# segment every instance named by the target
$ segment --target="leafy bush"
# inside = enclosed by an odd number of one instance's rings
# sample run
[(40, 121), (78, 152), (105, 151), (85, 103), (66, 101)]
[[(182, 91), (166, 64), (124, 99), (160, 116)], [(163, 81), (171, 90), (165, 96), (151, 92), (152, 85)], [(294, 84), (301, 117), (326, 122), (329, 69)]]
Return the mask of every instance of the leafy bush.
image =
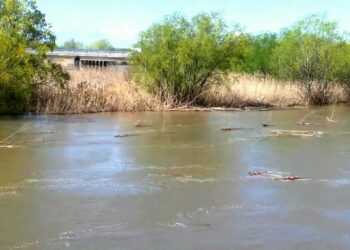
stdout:
[(135, 79), (139, 82), (145, 84), (148, 89), (153, 93), (157, 94), (162, 100), (171, 100), (177, 103), (199, 103), (202, 95), (208, 88), (212, 84), (217, 82), (218, 73), (226, 72), (232, 68), (232, 63), (239, 61), (242, 56), (241, 35), (234, 35), (234, 32), (228, 32), (222, 19), (217, 14), (207, 14), (203, 13), (196, 16), (189, 20), (179, 15), (175, 15), (168, 17), (161, 23), (155, 24), (146, 31), (141, 34), (139, 42), (136, 44), (130, 59), (130, 62), (133, 67)]
[(281, 37), (281, 40), (274, 52), (273, 60), (274, 70), (274, 74), (279, 78), (295, 80), (301, 82), (307, 96), (312, 104), (325, 104), (329, 102), (330, 98), (330, 88), (332, 84), (339, 84), (349, 82), (350, 70), (349, 71), (350, 59), (349, 46), (345, 41), (342, 35), (338, 32), (336, 23), (327, 21), (323, 18), (315, 15), (300, 21), (292, 27), (284, 31)]
[(272, 73), (272, 67), (271, 63), (273, 51), (275, 50), (278, 44), (278, 38), (277, 34), (273, 33), (264, 33), (257, 35), (249, 35), (249, 48), (247, 51), (244, 68), (245, 71), (250, 74), (254, 74), (271, 75)]

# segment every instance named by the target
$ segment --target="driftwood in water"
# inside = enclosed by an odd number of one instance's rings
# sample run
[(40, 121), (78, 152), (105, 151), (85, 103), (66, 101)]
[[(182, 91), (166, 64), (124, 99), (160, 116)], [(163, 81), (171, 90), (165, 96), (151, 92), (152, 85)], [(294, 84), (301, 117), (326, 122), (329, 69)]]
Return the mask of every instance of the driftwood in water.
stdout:
[(274, 130), (268, 135), (271, 136), (291, 136), (308, 137), (319, 137), (323, 135), (324, 133), (320, 131), (311, 131), (293, 130)]
[(118, 138), (124, 138), (129, 137), (138, 136), (138, 134), (118, 134), (113, 137)]
[(331, 117), (328, 117), (327, 115), (326, 120), (329, 122), (336, 123), (340, 122), (333, 119), (335, 111), (333, 110), (335, 109), (333, 109)]
[(303, 122), (299, 122), (296, 124), (303, 126), (309, 126), (314, 124), (311, 123)]
[(243, 130), (241, 128), (229, 127), (224, 127), (220, 129), (222, 130), (220, 131), (236, 131)]
[(278, 174), (274, 173), (262, 172), (249, 172), (248, 175), (251, 176), (258, 176), (268, 178), (274, 180), (278, 180), (291, 181), (299, 180), (303, 179), (299, 176), (285, 176)]
[(276, 125), (263, 123), (262, 126), (265, 127), (271, 127)]

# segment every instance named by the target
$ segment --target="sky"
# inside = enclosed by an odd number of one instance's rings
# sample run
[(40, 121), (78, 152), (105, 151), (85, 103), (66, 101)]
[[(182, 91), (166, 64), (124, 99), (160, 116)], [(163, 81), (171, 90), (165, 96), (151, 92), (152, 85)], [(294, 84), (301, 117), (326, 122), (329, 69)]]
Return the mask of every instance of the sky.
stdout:
[(52, 29), (57, 37), (57, 43), (61, 44), (65, 41), (73, 38), (86, 44), (90, 44), (99, 39), (108, 39), (116, 47), (128, 48), (137, 41), (139, 33), (149, 27), (154, 23), (162, 21), (166, 15), (170, 15), (177, 12), (189, 17), (201, 12), (218, 12), (222, 14), (228, 25), (233, 25), (237, 23), (244, 27), (245, 31), (255, 33), (266, 31), (276, 32), (304, 17), (313, 14), (327, 15), (330, 20), (338, 22), (340, 30), (350, 31), (350, 0), (214, 0), (100, 0), (37, 0), (38, 7), (46, 16), (47, 21), (52, 24)]

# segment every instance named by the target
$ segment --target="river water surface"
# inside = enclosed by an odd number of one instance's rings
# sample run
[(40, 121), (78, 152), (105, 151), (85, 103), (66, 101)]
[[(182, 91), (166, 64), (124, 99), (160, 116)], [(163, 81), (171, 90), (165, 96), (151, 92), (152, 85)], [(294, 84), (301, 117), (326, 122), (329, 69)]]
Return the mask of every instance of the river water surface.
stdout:
[[(350, 249), (350, 107), (328, 107), (324, 108), (284, 110), (280, 111), (217, 112), (120, 113), (87, 115), (4, 117), (0, 118), (0, 249), (77, 249), (81, 250), (98, 249), (183, 249), (202, 249), (206, 250), (237, 249)], [(283, 181), (248, 176), (249, 171), (271, 172), (286, 176), (302, 176), (302, 181)], [(233, 131), (221, 131), (222, 127), (241, 128)], [(262, 124), (274, 125), (265, 128)], [(299, 131), (310, 131), (306, 135)], [(297, 124), (301, 119), (304, 125)]]

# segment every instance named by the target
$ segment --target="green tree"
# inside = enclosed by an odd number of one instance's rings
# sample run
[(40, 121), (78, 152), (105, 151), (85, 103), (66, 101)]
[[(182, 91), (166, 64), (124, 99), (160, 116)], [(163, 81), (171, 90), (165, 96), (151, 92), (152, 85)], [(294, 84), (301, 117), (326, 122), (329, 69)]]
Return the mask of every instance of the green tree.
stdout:
[(61, 67), (49, 62), (45, 64), (46, 52), (55, 48), (55, 37), (50, 30), (50, 26), (45, 20), (44, 14), (39, 11), (34, 0), (2, 0), (0, 3), (0, 56), (1, 60), (0, 67), (0, 112), (20, 112), (29, 108), (41, 86), (51, 84), (57, 84), (64, 85), (69, 78), (68, 74), (64, 73)]
[(141, 34), (139, 42), (135, 45), (129, 61), (133, 67), (134, 76), (137, 81), (145, 85), (153, 93), (157, 94), (161, 99), (166, 100), (171, 99), (177, 103), (190, 103), (199, 102), (202, 94), (209, 88), (211, 84), (216, 83), (218, 73), (226, 72), (232, 68), (232, 62), (240, 56), (238, 49), (240, 49), (240, 39), (236, 39), (234, 32), (228, 32), (222, 18), (216, 14), (208, 14), (204, 13), (196, 16), (189, 20), (180, 15), (175, 15), (168, 17), (161, 23), (155, 24), (146, 31)]
[(95, 42), (88, 47), (89, 49), (98, 50), (115, 50), (115, 49), (111, 43), (106, 39), (103, 39), (99, 40)]
[(0, 113), (3, 112), (18, 111), (23, 109), (25, 104), (28, 102), (32, 92), (32, 85), (30, 83), (34, 75), (33, 69), (30, 65), (31, 56), (26, 51), (26, 46), (22, 44), (19, 44), (0, 33)]
[(66, 41), (65, 41), (60, 48), (67, 49), (85, 49), (85, 45), (81, 42), (77, 41), (73, 39), (70, 40)]
[(341, 34), (337, 31), (337, 23), (328, 21), (324, 18), (319, 16), (313, 15), (302, 20), (292, 27), (284, 31), (282, 35), (281, 41), (274, 53), (274, 62), (275, 74), (280, 78), (296, 80), (301, 82), (311, 103), (316, 104), (325, 104), (329, 102), (330, 98), (330, 88), (332, 84), (340, 83), (345, 81), (349, 81), (348, 77), (349, 55), (348, 48)]
[(250, 35), (250, 48), (247, 53), (246, 60), (244, 68), (247, 73), (259, 74), (268, 75), (272, 74), (272, 67), (271, 63), (273, 51), (275, 50), (278, 44), (278, 38), (276, 34), (272, 33), (265, 33), (257, 35)]

